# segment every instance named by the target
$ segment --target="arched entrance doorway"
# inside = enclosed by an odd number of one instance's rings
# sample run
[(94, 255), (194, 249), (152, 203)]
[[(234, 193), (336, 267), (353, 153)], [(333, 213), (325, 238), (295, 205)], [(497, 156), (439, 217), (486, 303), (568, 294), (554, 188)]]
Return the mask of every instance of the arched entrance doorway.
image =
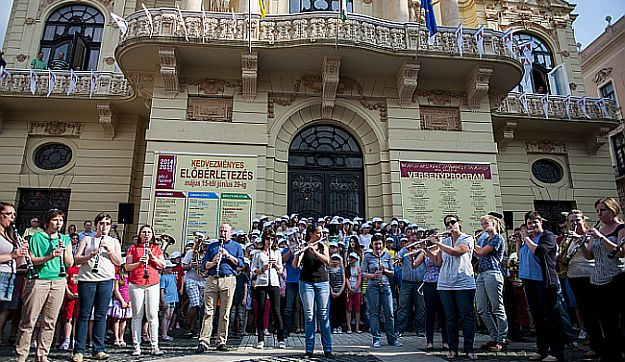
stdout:
[(288, 178), (288, 207), (289, 213), (297, 213), (304, 217), (340, 216), (352, 218), (359, 215), (364, 215), (363, 156), (358, 142), (346, 131), (333, 125), (314, 125), (304, 129), (294, 137), (289, 149)]

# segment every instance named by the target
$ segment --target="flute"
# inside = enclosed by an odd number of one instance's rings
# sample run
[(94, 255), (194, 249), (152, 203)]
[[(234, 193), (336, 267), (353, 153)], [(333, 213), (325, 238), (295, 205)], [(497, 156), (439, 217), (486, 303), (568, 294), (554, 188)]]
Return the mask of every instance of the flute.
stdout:
[(144, 245), (144, 255), (145, 259), (144, 264), (144, 269), (143, 278), (145, 279), (149, 279), (148, 267), (149, 259), (149, 249), (148, 242), (145, 242)]
[(101, 248), (102, 242), (104, 238), (104, 234), (100, 239), (99, 245), (98, 248), (98, 253), (96, 256), (94, 265), (92, 269), (93, 274), (94, 273), (98, 273), (99, 271), (98, 267), (99, 265), (99, 261), (101, 252)]
[[(38, 279), (39, 276), (37, 272), (35, 271), (34, 266), (30, 257), (30, 252), (29, 254), (28, 250), (25, 256), (25, 261), (27, 268), (27, 273), (30, 273), (30, 275), (32, 279)], [(21, 236), (18, 231), (16, 226), (15, 223), (12, 223), (13, 230), (16, 241), (16, 246), (18, 249), (23, 247), (25, 241)]]
[(315, 246), (320, 242), (324, 242), (326, 239), (327, 238), (322, 238), (312, 243), (308, 244), (303, 248), (299, 249), (294, 255), (294, 256), (298, 256), (303, 253), (309, 248), (311, 248)]
[[(566, 254), (565, 259), (565, 263), (568, 264), (577, 253), (585, 244), (590, 238), (592, 236), (588, 235), (584, 235), (584, 236), (571, 250), (571, 251)], [(602, 221), (597, 221), (593, 228), (597, 228), (601, 222)]]

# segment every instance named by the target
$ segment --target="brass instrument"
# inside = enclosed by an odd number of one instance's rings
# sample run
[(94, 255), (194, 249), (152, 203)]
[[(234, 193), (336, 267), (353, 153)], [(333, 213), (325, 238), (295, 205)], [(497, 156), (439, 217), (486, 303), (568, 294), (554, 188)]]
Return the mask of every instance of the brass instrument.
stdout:
[[(568, 266), (568, 264), (577, 253), (585, 244), (591, 237), (590, 235), (584, 235), (578, 243), (565, 255), (564, 261)], [(593, 228), (597, 228), (601, 222), (597, 221)]]
[(158, 238), (161, 244), (162, 246), (163, 244), (162, 250), (163, 254), (165, 253), (167, 248), (171, 245), (175, 244), (175, 239), (171, 236), (167, 234), (161, 234), (159, 238)]
[(96, 256), (94, 265), (92, 269), (92, 272), (97, 274), (99, 272), (98, 265), (99, 267), (99, 262), (102, 246), (102, 242), (104, 238), (104, 235), (102, 235), (100, 239), (100, 241), (98, 245), (98, 253)]
[[(38, 279), (39, 275), (38, 274), (34, 269), (34, 266), (31, 258), (30, 257), (30, 252), (27, 252), (25, 256), (25, 261), (27, 269), (27, 273), (30, 273), (31, 278), (34, 279)], [(18, 231), (16, 226), (15, 223), (12, 223), (13, 230), (16, 241), (16, 246), (18, 249), (23, 247), (25, 241), (21, 236)]]
[(196, 265), (195, 270), (198, 275), (201, 275), (202, 265), (202, 258), (200, 254), (200, 250), (201, 246), (206, 238), (204, 234), (196, 230), (193, 234), (195, 238), (192, 255), (192, 260)]
[(143, 278), (145, 279), (149, 279), (148, 265), (149, 261), (149, 246), (147, 240), (144, 244), (144, 258), (145, 256), (144, 267)]

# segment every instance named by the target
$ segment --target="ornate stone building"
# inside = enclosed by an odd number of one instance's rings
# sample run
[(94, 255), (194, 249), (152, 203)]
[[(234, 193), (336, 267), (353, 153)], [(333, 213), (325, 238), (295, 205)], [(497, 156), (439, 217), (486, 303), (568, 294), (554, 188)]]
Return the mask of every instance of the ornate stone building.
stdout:
[[(591, 214), (595, 198), (616, 195), (607, 134), (619, 124), (615, 102), (587, 98), (572, 26), (574, 5), (558, 0), (434, 0), (439, 32), (431, 44), (416, 0), (350, 0), (347, 20), (336, 17), (337, 1), (267, 0), (268, 15), (261, 19), (257, 2), (211, 0), (144, 0), (148, 14), (136, 0), (15, 0), (4, 47), (10, 73), (0, 79), (0, 148), (3, 171), (0, 175), (0, 199), (18, 202), (22, 219), (51, 205), (69, 208), (69, 223), (79, 223), (102, 210), (117, 214), (119, 203), (134, 204), (133, 231), (137, 224), (153, 222), (155, 203), (155, 182), (160, 154), (202, 154), (220, 157), (242, 156), (254, 159), (253, 213), (279, 216), (289, 212), (375, 216), (387, 218), (406, 214), (401, 161), (414, 160), (488, 164), (493, 186), (487, 190), (497, 210), (504, 211), (509, 224), (519, 224), (525, 211), (538, 207), (554, 221), (559, 212), (575, 206)], [(47, 64), (62, 51), (77, 74), (76, 90), (69, 90), (71, 79), (70, 71), (58, 71), (51, 90), (48, 70), (36, 71), (37, 87), (31, 92), (29, 66), (40, 50)], [(512, 28), (518, 42), (532, 41), (533, 65), (525, 77), (518, 46), (508, 47), (503, 34)], [(129, 30), (122, 35), (109, 13), (125, 16)], [(456, 26), (463, 24), (461, 50), (456, 39)], [(476, 32), (483, 24), (483, 53)]]

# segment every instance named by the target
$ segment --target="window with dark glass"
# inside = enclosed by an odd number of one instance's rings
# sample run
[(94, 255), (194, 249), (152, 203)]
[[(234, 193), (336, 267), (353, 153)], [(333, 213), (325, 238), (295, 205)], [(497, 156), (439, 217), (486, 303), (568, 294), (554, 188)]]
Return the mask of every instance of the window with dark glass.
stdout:
[(72, 149), (66, 145), (59, 143), (50, 143), (43, 145), (36, 150), (34, 154), (34, 162), (37, 167), (44, 170), (53, 170), (62, 168), (69, 164), (72, 158)]
[(612, 141), (616, 162), (616, 166), (617, 176), (621, 176), (625, 175), (625, 136), (623, 132), (619, 132), (612, 137)]
[(525, 83), (526, 78), (524, 77), (518, 87), (519, 92), (538, 93), (545, 94), (550, 93), (550, 81), (549, 77), (551, 72), (555, 66), (552, 53), (547, 44), (541, 39), (533, 35), (522, 33), (513, 34), (517, 44), (527, 43), (525, 42), (533, 41), (532, 52), (534, 59), (531, 71), (531, 75)]
[(563, 171), (560, 165), (556, 162), (552, 160), (548, 159), (539, 159), (534, 162), (531, 169), (533, 176), (539, 181), (545, 183), (553, 184), (558, 182), (562, 180), (563, 176)]
[(339, 128), (325, 125), (323, 126), (313, 126), (306, 129), (296, 136), (291, 144), (289, 156), (289, 165), (294, 167), (321, 168), (331, 167), (352, 168), (363, 168), (362, 153), (355, 139), (349, 133)]
[(613, 84), (610, 80), (610, 82), (601, 87), (600, 88), (601, 97), (607, 99), (609, 99), (615, 102), (616, 102), (616, 96)]
[[(308, 12), (317, 11), (338, 11), (339, 7), (339, 0), (289, 0), (289, 9), (290, 13)], [(347, 0), (347, 9), (348, 13), (353, 12), (353, 0)]]
[(49, 65), (63, 53), (63, 60), (67, 63), (67, 67), (77, 70), (96, 70), (97, 66), (104, 29), (105, 17), (95, 8), (80, 4), (72, 4), (60, 8), (50, 15), (46, 22), (41, 43), (41, 52), (43, 52), (43, 60)]

